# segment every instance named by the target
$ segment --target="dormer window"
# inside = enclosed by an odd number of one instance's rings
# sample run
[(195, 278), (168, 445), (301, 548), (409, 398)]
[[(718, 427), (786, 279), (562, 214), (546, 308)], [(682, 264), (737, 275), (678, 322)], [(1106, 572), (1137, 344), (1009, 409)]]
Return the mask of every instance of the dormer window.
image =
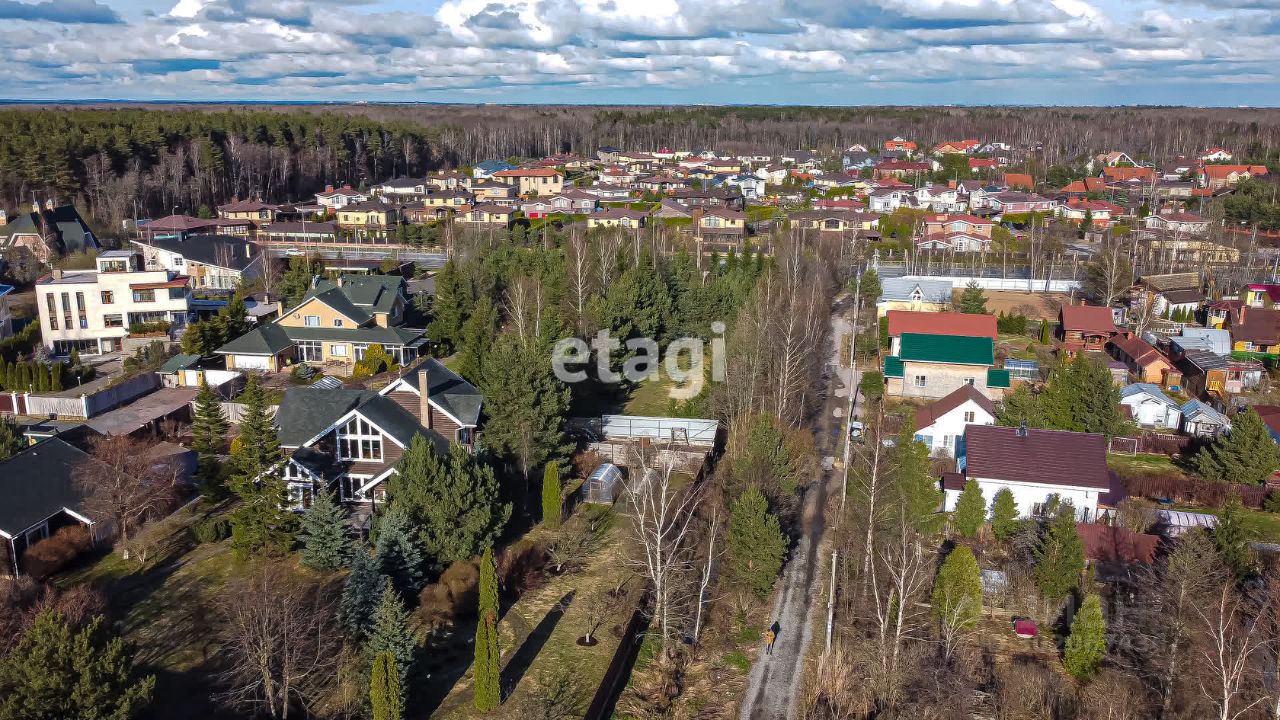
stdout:
[(339, 459), (346, 460), (383, 461), (382, 437), (381, 432), (374, 426), (362, 418), (356, 416), (340, 429), (337, 436), (338, 441), (337, 446)]

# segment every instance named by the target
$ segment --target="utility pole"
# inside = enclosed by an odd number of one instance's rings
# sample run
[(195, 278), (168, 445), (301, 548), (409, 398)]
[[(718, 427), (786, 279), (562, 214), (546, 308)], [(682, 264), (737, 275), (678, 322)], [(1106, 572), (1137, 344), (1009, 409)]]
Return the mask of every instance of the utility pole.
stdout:
[(840, 521), (844, 517), (847, 494), (847, 483), (852, 441), (851, 431), (858, 387), (856, 352), (856, 344), (860, 321), (860, 302), (861, 272), (855, 267), (857, 275), (855, 287), (855, 307), (853, 319), (853, 329), (850, 342), (850, 384), (844, 433), (844, 439), (842, 491), (840, 502)]
[(833, 550), (832, 555), (832, 567), (830, 588), (828, 600), (828, 608), (826, 630), (825, 654), (829, 654), (832, 645), (833, 625), (834, 603), (836, 588), (836, 576), (838, 551)]

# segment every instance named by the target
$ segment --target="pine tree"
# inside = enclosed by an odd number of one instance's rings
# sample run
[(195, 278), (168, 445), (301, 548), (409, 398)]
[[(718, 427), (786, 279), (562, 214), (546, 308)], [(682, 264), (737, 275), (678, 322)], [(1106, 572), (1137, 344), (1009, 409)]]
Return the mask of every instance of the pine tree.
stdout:
[(481, 383), (488, 360), (488, 354), (493, 344), (499, 320), (498, 309), (487, 295), (482, 295), (476, 302), (461, 329), (459, 357), (457, 367), (458, 373), (476, 385)]
[(1122, 434), (1128, 424), (1120, 412), (1119, 391), (1106, 367), (1080, 353), (1072, 361), (1065, 363), (1054, 370), (1046, 387), (1037, 398), (1041, 417), (1028, 419), (1029, 425), (1076, 432), (1100, 433), (1110, 438)]
[(451, 445), (448, 458), (439, 458), (427, 440), (418, 434), (405, 451), (398, 466), (398, 472), (389, 482), (390, 503), (406, 514), (410, 526), (417, 528), (417, 540), (421, 549), (437, 568), (444, 567), (454, 562), (470, 559), (497, 539), (511, 514), (511, 505), (500, 501), (500, 487), (491, 467), (457, 444)]
[(936, 532), (945, 518), (938, 511), (943, 499), (943, 494), (933, 476), (928, 447), (916, 439), (914, 417), (908, 416), (903, 418), (902, 425), (892, 453), (893, 466), (892, 483), (907, 520), (916, 530), (926, 533)]
[(752, 485), (732, 504), (727, 537), (728, 561), (725, 568), (726, 582), (761, 599), (767, 598), (781, 568), (786, 549), (786, 539), (782, 532), (777, 517), (769, 513), (766, 499), (756, 486)]
[(385, 583), (383, 589), (370, 621), (370, 628), (365, 647), (366, 653), (373, 658), (383, 654), (390, 654), (394, 659), (401, 687), (408, 687), (407, 681), (411, 673), (417, 650), (417, 643), (409, 625), (409, 615), (396, 591)]
[(0, 659), (0, 720), (24, 720), (42, 718), (106, 718), (123, 720), (140, 715), (150, 704), (155, 686), (155, 676), (135, 677), (133, 657), (120, 638), (107, 639), (102, 616), (95, 617), (82, 629), (75, 629), (53, 610), (39, 612), (31, 626), (7, 655)]
[(1050, 523), (1047, 535), (1041, 547), (1036, 550), (1037, 563), (1034, 570), (1034, 578), (1037, 586), (1043, 594), (1052, 599), (1061, 598), (1077, 586), (1085, 565), (1084, 548), (1077, 531), (1075, 511), (1071, 502), (1062, 502)]
[(345, 520), (346, 515), (342, 508), (334, 501), (331, 493), (324, 488), (314, 494), (311, 505), (303, 514), (300, 525), (300, 534), (303, 545), (301, 556), (302, 563), (314, 569), (332, 571), (344, 566), (351, 555), (351, 542), (346, 532)]
[(11, 416), (3, 415), (0, 419), (0, 460), (7, 459), (25, 447), (24, 437)]
[(285, 508), (289, 501), (288, 488), (278, 466), (282, 458), (275, 423), (267, 413), (265, 396), (255, 377), (251, 375), (242, 397), (244, 407), (238, 438), (238, 449), (232, 459), (235, 471), (231, 479), (231, 488), (241, 501), (232, 514), (232, 548), (237, 557), (243, 559), (257, 551), (287, 552), (293, 543), (298, 519)]
[(485, 444), (508, 459), (519, 468), (527, 483), (531, 470), (560, 454), (564, 438), (561, 426), (569, 408), (570, 394), (567, 386), (554, 376), (549, 355), (532, 345), (525, 345), (513, 332), (502, 336), (485, 350), (487, 356), (479, 384), (484, 396), (489, 419), (485, 427)]
[(986, 504), (981, 489), (975, 479), (969, 478), (966, 483), (958, 499), (953, 517), (953, 523), (957, 531), (964, 537), (974, 537), (986, 519)]
[(544, 526), (555, 530), (560, 527), (563, 509), (563, 501), (559, 475), (559, 467), (554, 463), (547, 463), (544, 469), (542, 485), (542, 514)]
[(217, 456), (223, 451), (228, 424), (220, 403), (212, 389), (202, 377), (201, 386), (196, 398), (191, 430), (193, 438), (191, 447), (198, 455), (197, 478), (200, 484), (202, 496), (212, 499), (220, 498), (225, 491), (221, 479), (221, 466)]
[(474, 705), (480, 712), (490, 712), (501, 703), (500, 674), (500, 661), (497, 626), (499, 607), (496, 576), (492, 548), (486, 548), (482, 557), (480, 567), (477, 633), (475, 642), (474, 681)]
[(455, 348), (461, 343), (463, 327), (467, 318), (467, 310), (473, 301), (470, 287), (454, 260), (450, 258), (435, 276), (435, 293), (432, 299), (432, 320), (428, 327), (428, 335), (431, 341), (442, 344), (451, 349)]
[(1242, 524), (1243, 505), (1239, 493), (1231, 491), (1218, 514), (1217, 523), (1213, 531), (1215, 544), (1223, 561), (1237, 579), (1244, 580), (1254, 573), (1254, 558), (1249, 544), (1251, 539), (1248, 532)]
[(1001, 488), (996, 494), (992, 503), (991, 514), (992, 533), (1000, 540), (1006, 540), (1013, 536), (1021, 526), (1017, 504), (1012, 492), (1007, 488)]
[(375, 545), (375, 555), (379, 571), (390, 580), (394, 589), (403, 596), (415, 596), (421, 587), (423, 576), (423, 564), (422, 555), (417, 542), (408, 529), (408, 520), (404, 511), (399, 505), (392, 504), (379, 523), (377, 539)]
[(1101, 666), (1106, 651), (1105, 634), (1105, 623), (1098, 595), (1089, 594), (1074, 618), (1064, 649), (1063, 662), (1066, 669), (1075, 679), (1082, 682), (1093, 676)]
[(959, 312), (969, 314), (987, 314), (986, 302), (986, 298), (981, 287), (975, 281), (971, 281), (962, 292), (958, 304), (957, 308)]
[(1265, 423), (1255, 409), (1251, 408), (1234, 416), (1230, 432), (1219, 437), (1214, 443), (1203, 449), (1195, 456), (1195, 463), (1198, 471), (1207, 481), (1261, 484), (1280, 466), (1280, 450), (1272, 439)]
[(369, 631), (372, 618), (381, 597), (384, 588), (388, 583), (387, 579), (379, 573), (375, 562), (362, 547), (356, 549), (351, 558), (351, 570), (345, 582), (338, 610), (338, 619), (349, 636), (357, 640), (366, 636)]
[(373, 720), (401, 720), (403, 715), (402, 702), (403, 692), (394, 657), (389, 651), (375, 656), (372, 666), (370, 682), (370, 699)]
[(972, 550), (964, 545), (958, 545), (947, 556), (936, 577), (932, 592), (932, 611), (936, 619), (952, 627), (970, 629), (976, 625), (981, 616), (982, 594), (981, 571)]

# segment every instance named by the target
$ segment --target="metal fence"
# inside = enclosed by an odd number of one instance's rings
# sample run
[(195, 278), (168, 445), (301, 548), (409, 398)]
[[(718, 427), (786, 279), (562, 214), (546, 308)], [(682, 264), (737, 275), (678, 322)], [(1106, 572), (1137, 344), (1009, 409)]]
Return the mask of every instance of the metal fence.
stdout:
[(618, 415), (603, 415), (600, 420), (600, 434), (607, 440), (637, 440), (644, 438), (659, 442), (671, 441), (678, 444), (710, 447), (714, 446), (719, 425), (718, 421), (709, 419), (689, 419), (662, 417), (649, 417)]

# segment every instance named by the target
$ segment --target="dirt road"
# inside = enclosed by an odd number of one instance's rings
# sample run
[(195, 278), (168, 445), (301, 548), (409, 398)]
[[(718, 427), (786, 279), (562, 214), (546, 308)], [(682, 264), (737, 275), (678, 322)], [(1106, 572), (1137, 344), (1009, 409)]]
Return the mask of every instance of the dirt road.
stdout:
[[(831, 431), (842, 432), (849, 391), (856, 391), (857, 378), (851, 378), (852, 371), (838, 367), (838, 350), (833, 347), (830, 366), (834, 369), (825, 380), (827, 393), (825, 407), (813, 426), (818, 453), (824, 457), (819, 474), (807, 489), (802, 506), (802, 533), (796, 548), (784, 570), (772, 617), (777, 627), (776, 643), (771, 656), (762, 650), (752, 669), (739, 720), (786, 720), (794, 716), (803, 673), (803, 660), (819, 622), (817, 616), (825, 617), (819, 570), (821, 563), (815, 550), (821, 546), (824, 528), (824, 509), (828, 495), (840, 492), (839, 473), (831, 470), (831, 459), (840, 450)], [(844, 316), (848, 313), (848, 304), (837, 303), (832, 316), (832, 338), (839, 338), (852, 329)]]

